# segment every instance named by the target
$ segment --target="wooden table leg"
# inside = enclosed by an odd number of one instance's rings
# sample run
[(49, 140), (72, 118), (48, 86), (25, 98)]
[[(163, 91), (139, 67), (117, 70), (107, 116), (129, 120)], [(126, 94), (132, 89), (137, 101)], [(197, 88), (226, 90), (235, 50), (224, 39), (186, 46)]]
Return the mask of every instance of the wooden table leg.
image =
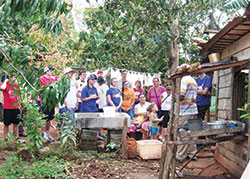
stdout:
[(125, 118), (124, 121), (122, 136), (122, 157), (125, 159), (129, 158), (128, 157), (128, 151), (126, 139), (127, 133), (128, 122), (128, 118)]

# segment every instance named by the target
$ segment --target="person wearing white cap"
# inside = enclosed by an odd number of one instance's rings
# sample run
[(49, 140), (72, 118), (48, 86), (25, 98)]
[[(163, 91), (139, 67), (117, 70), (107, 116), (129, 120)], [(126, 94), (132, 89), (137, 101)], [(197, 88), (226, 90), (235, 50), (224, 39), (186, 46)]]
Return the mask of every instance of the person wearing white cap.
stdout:
[[(54, 118), (55, 111), (53, 107), (53, 109), (49, 111), (48, 108), (46, 111), (43, 107), (42, 104), (42, 100), (38, 97), (37, 101), (37, 105), (41, 107), (41, 111), (46, 115), (46, 117), (42, 119), (45, 119), (46, 121), (46, 126), (44, 127), (42, 127), (43, 135), (44, 140), (47, 141), (49, 140), (52, 141), (55, 139), (51, 136), (50, 137), (49, 131), (51, 124), (51, 120), (55, 119)], [(49, 84), (50, 82), (54, 82), (58, 80), (59, 78), (59, 76), (52, 76), (53, 71), (54, 69), (50, 66), (46, 66), (48, 67), (45, 67), (43, 71), (44, 71), (45, 75), (41, 76), (40, 79), (40, 86), (45, 86)]]
[[(71, 124), (73, 123), (75, 118), (74, 117), (75, 111), (77, 110), (78, 106), (78, 99), (76, 94), (77, 92), (78, 85), (76, 81), (76, 80), (73, 79), (73, 74), (77, 72), (76, 71), (69, 67), (66, 67), (64, 71), (64, 75), (66, 75), (70, 80), (70, 89), (64, 101), (64, 104), (60, 107), (59, 112), (61, 114), (65, 113), (69, 113), (71, 114), (70, 116)], [(61, 127), (60, 124), (58, 124), (58, 127)], [(64, 121), (60, 121), (59, 123), (62, 122)]]

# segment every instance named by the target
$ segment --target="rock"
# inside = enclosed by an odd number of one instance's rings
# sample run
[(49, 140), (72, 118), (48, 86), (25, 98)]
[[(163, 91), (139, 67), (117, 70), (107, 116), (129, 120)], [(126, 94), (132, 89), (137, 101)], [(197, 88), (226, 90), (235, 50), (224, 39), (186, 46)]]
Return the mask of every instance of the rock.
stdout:
[(30, 153), (28, 149), (20, 148), (19, 150), (20, 152), (19, 157), (23, 159), (24, 160), (29, 161), (30, 159), (34, 158), (34, 155), (31, 153)]

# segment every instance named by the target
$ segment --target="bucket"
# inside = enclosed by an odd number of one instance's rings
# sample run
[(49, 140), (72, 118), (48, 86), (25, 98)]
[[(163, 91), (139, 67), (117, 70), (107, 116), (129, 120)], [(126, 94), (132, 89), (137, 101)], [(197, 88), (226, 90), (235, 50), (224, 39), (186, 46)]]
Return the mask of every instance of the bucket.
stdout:
[(202, 120), (200, 119), (188, 119), (188, 127), (190, 131), (196, 131), (204, 129), (203, 128), (202, 124)]
[(220, 60), (220, 53), (213, 53), (209, 55), (208, 56), (210, 63), (217, 62), (221, 61)]
[(126, 142), (127, 142), (128, 154), (128, 159), (133, 159), (137, 157), (137, 146), (136, 148), (137, 145), (136, 140), (133, 138), (128, 138)]

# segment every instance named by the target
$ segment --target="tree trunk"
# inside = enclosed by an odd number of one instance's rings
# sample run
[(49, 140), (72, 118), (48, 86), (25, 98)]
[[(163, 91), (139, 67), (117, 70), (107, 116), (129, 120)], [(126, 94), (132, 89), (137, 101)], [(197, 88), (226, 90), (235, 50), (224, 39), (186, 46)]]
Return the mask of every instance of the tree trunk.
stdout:
[[(173, 32), (173, 35), (169, 42), (169, 55), (169, 60), (168, 64), (169, 74), (171, 74), (175, 73), (176, 69), (179, 64), (179, 47), (177, 43), (177, 40), (179, 36), (179, 19), (178, 15), (171, 20), (170, 20), (172, 23), (170, 27), (171, 27), (171, 31)], [(172, 162), (173, 156), (175, 156), (176, 147), (172, 148), (174, 146), (169, 146), (165, 144), (164, 147), (160, 162), (160, 167), (159, 178), (161, 179), (165, 179), (169, 178), (170, 170), (170, 162)], [(170, 0), (170, 12), (174, 10), (178, 1), (179, 0)], [(172, 136), (173, 129), (170, 126), (171, 130), (168, 130), (167, 138), (166, 141), (172, 140), (170, 136)], [(171, 119), (173, 119), (175, 115), (171, 114)], [(172, 172), (176, 170), (172, 169)], [(174, 87), (175, 83), (175, 81), (173, 85)], [(170, 124), (168, 125), (172, 125), (172, 123)]]

